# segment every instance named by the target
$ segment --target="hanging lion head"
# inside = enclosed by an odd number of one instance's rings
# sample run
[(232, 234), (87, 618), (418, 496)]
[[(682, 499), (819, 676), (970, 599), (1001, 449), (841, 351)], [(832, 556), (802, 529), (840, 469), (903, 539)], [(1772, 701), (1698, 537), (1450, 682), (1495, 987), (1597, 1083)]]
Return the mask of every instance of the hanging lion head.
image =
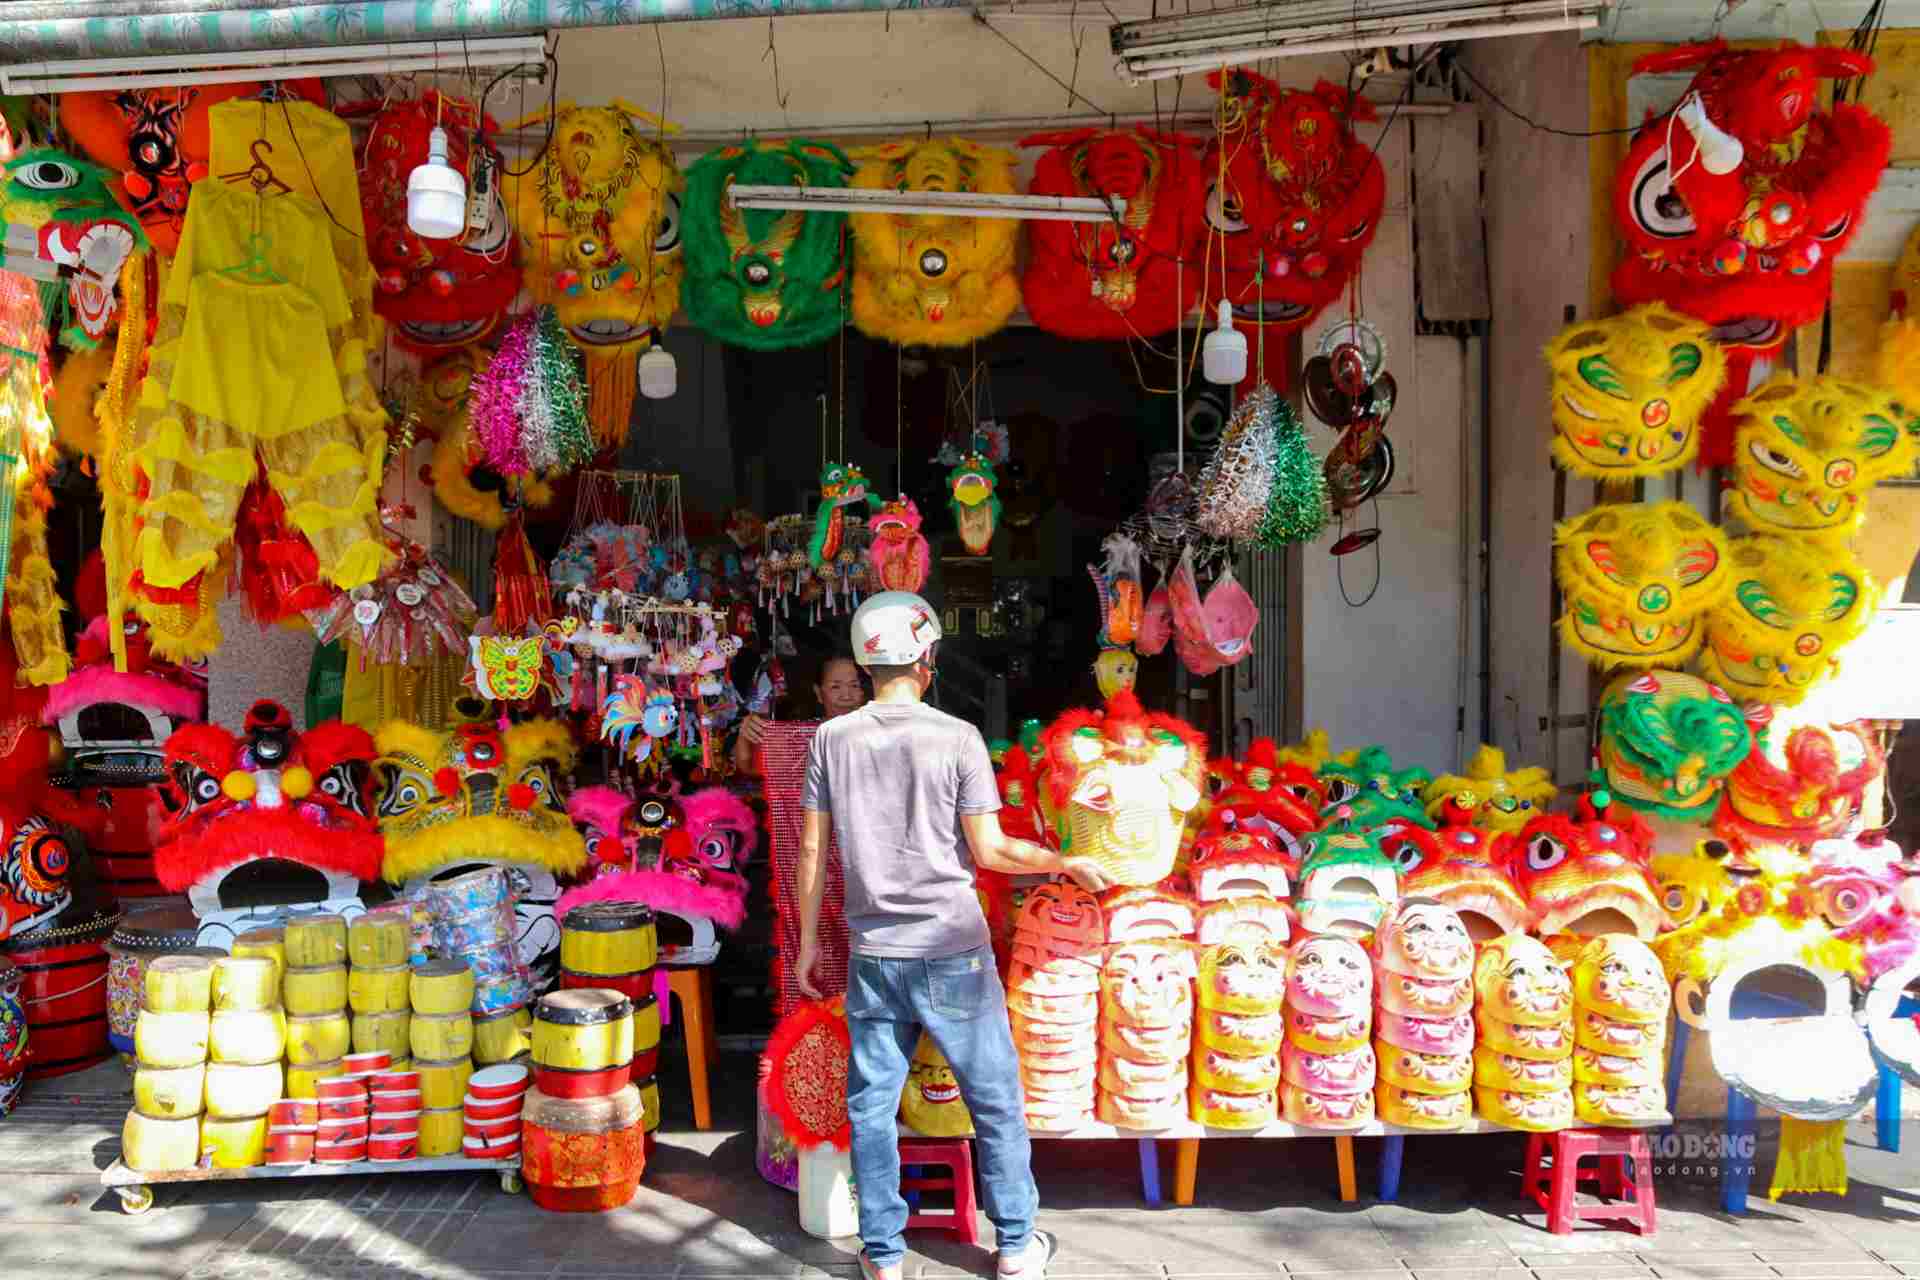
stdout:
[(1803, 701), (1810, 689), (1838, 669), (1840, 650), (1863, 633), (1871, 618), (1878, 592), (1863, 568), (1841, 548), (1826, 548), (1794, 538), (1758, 535), (1736, 540), (1728, 559), (1731, 593), (1707, 615), (1701, 672), (1743, 701), (1790, 705)]
[(1606, 319), (1575, 323), (1557, 335), (1544, 352), (1552, 374), (1553, 457), (1560, 466), (1581, 476), (1604, 481), (1623, 481), (1671, 472), (1689, 462), (1698, 452), (1700, 420), (1726, 378), (1726, 359), (1707, 326), (1655, 302)]
[(1555, 574), (1566, 604), (1559, 631), (1566, 645), (1602, 666), (1681, 666), (1698, 651), (1706, 635), (1702, 616), (1732, 589), (1725, 536), (1684, 502), (1662, 503), (1605, 505), (1565, 523), (1556, 530)]
[(1842, 542), (1858, 530), (1866, 515), (1866, 503), (1876, 483), (1913, 471), (1916, 449), (1914, 415), (1883, 390), (1824, 376), (1801, 379), (1779, 377), (1734, 407), (1739, 419), (1727, 510), (1757, 531), (1826, 542)]

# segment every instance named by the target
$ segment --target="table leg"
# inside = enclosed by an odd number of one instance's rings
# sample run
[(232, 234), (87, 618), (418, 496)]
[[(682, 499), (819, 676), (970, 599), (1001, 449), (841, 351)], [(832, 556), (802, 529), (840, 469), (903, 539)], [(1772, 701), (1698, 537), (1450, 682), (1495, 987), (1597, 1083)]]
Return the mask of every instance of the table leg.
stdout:
[(1379, 1174), (1379, 1197), (1381, 1201), (1390, 1203), (1396, 1200), (1400, 1183), (1405, 1139), (1403, 1135), (1388, 1135), (1383, 1138)]
[(1174, 1203), (1181, 1206), (1191, 1206), (1194, 1200), (1200, 1142), (1199, 1138), (1183, 1138), (1176, 1140), (1175, 1178), (1174, 1183)]
[(1727, 1093), (1727, 1131), (1733, 1150), (1723, 1172), (1722, 1183), (1722, 1206), (1725, 1213), (1739, 1215), (1746, 1213), (1748, 1189), (1752, 1172), (1739, 1153), (1745, 1146), (1739, 1140), (1754, 1134), (1757, 1111), (1756, 1104), (1738, 1091), (1730, 1088)]
[(1340, 1197), (1343, 1203), (1353, 1203), (1357, 1198), (1357, 1190), (1353, 1144), (1353, 1139), (1349, 1136), (1339, 1136), (1335, 1138), (1338, 1170)]
[(1691, 1031), (1690, 1025), (1683, 1019), (1676, 1016), (1673, 1021), (1670, 1043), (1670, 1058), (1667, 1076), (1667, 1106), (1670, 1113), (1675, 1113), (1680, 1092)]
[(708, 1071), (710, 1063), (717, 1056), (712, 999), (711, 970), (705, 967), (674, 968), (670, 973), (671, 990), (680, 1000), (683, 1032), (687, 1052), (690, 1084), (696, 1129), (703, 1131), (711, 1129), (711, 1116)]
[(1161, 1193), (1156, 1140), (1149, 1136), (1137, 1139), (1143, 1197), (1148, 1205), (1156, 1207), (1161, 1204)]
[(1875, 1110), (1877, 1144), (1881, 1150), (1897, 1153), (1900, 1147), (1900, 1123), (1902, 1079), (1896, 1072), (1883, 1065), (1879, 1069), (1878, 1091), (1876, 1095)]

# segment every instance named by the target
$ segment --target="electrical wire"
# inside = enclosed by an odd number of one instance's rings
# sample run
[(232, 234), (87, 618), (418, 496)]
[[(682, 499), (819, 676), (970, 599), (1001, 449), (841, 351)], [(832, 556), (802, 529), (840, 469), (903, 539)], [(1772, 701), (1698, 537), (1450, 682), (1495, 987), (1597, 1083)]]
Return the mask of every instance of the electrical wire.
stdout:
[(1073, 85), (1062, 79), (1049, 69), (1009, 36), (991, 24), (977, 9), (971, 15), (975, 22), (989, 31), (1015, 51), (1018, 55), (1069, 94), (1069, 104), (1076, 100), (1084, 103), (1098, 114), (1114, 115), (1077, 91)]
[(1450, 65), (1459, 72), (1496, 107), (1535, 130), (1563, 137), (1586, 138), (1637, 134), (1647, 124), (1656, 123), (1672, 114), (1672, 109), (1659, 113), (1641, 124), (1615, 129), (1585, 131), (1564, 129), (1540, 123), (1509, 105), (1482, 82), (1461, 59), (1455, 58)]

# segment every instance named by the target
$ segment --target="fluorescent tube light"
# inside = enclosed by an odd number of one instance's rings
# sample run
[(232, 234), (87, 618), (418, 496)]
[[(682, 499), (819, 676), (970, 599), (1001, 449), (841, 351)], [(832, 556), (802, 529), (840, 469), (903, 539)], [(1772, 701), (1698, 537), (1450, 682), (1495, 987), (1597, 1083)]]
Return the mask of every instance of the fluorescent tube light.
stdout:
[(1304, 0), (1300, 3), (1274, 3), (1118, 24), (1110, 29), (1110, 43), (1122, 75), (1134, 81), (1159, 79), (1266, 59), (1411, 44), (1423, 44), (1598, 27), (1605, 0), (1493, 0), (1444, 8), (1429, 0)]
[(470, 68), (537, 65), (544, 71), (546, 55), (545, 37), (537, 35), (479, 38), (462, 41), (417, 41), (276, 50), (255, 50), (151, 55), (14, 64), (0, 69), (0, 89), (9, 94), (22, 94), (171, 87), (310, 77), (446, 72), (451, 74)]
[(1104, 222), (1125, 216), (1125, 199), (992, 194), (971, 192), (911, 191), (772, 185), (736, 184), (728, 189), (735, 208), (862, 213), (892, 213), (1089, 222)]

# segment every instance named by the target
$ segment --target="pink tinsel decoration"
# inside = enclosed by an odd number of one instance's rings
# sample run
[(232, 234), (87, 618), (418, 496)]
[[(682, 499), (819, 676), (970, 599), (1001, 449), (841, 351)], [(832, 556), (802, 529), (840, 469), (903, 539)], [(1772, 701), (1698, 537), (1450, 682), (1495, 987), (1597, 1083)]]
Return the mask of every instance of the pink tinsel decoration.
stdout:
[(539, 313), (535, 308), (516, 319), (487, 367), (473, 380), (470, 390), (470, 419), (475, 438), (479, 441), (486, 464), (503, 476), (525, 474), (530, 470), (519, 425), (518, 405), (525, 382), (532, 371), (533, 341)]

